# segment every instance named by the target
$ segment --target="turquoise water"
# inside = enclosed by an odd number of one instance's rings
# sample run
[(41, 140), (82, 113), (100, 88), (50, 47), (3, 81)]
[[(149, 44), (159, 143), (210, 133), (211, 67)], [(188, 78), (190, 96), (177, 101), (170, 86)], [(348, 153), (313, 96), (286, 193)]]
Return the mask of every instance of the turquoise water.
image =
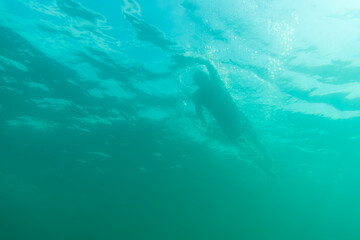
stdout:
[[(360, 49), (360, 2), (353, 0), (286, 1), (282, 0), (226, 0), (220, 1), (198, 0), (126, 0), (122, 1), (66, 0), (0, 0), (0, 240), (119, 239), (130, 240), (153, 239), (159, 240), (240, 239), (260, 240), (333, 239), (360, 239), (360, 165), (359, 161), (360, 151)], [(193, 95), (198, 89), (192, 78), (193, 71), (204, 68), (203, 64), (179, 62), (179, 58), (202, 60), (216, 68), (223, 91), (229, 94), (261, 145), (249, 141), (243, 149), (230, 140), (217, 120), (205, 107), (203, 114), (206, 122), (202, 123), (194, 107)], [(270, 176), (245, 149), (255, 149), (256, 154), (269, 156), (266, 160), (271, 166)], [(231, 116), (224, 105), (225, 122)]]

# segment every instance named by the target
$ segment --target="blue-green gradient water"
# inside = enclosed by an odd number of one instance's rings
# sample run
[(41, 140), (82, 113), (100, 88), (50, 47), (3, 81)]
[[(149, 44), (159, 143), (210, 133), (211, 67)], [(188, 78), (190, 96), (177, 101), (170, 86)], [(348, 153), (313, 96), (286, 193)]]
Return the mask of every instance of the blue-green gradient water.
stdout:
[[(106, 0), (0, 0), (0, 239), (5, 240), (203, 240), (360, 240), (360, 3), (355, 0), (221, 0)], [(196, 90), (192, 76), (195, 69), (204, 69), (200, 64), (180, 64), (173, 59), (177, 56), (202, 59), (215, 67), (226, 90), (248, 121), (272, 160), (273, 178), (265, 173), (249, 155), (230, 141), (215, 118), (205, 109), (206, 124), (201, 122), (194, 106), (192, 95)]]

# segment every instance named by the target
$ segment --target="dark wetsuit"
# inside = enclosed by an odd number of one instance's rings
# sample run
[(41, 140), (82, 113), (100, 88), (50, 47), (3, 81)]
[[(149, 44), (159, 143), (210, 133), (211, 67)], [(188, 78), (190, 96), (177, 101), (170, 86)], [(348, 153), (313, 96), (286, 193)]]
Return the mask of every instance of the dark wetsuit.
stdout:
[(177, 63), (172, 69), (175, 70), (178, 68), (196, 64), (200, 64), (205, 65), (209, 73), (209, 74), (199, 70), (195, 71), (193, 80), (198, 86), (198, 90), (193, 94), (193, 99), (197, 113), (202, 121), (205, 123), (202, 109), (205, 108), (213, 116), (222, 129), (225, 135), (230, 139), (232, 143), (240, 149), (245, 151), (263, 170), (271, 175), (271, 160), (264, 146), (260, 142), (248, 119), (246, 117), (239, 109), (229, 93), (226, 89), (215, 68), (211, 65), (209, 61), (200, 58), (178, 55), (173, 56), (173, 61)]
[[(204, 106), (213, 117), (214, 117), (222, 129), (225, 135), (237, 146), (246, 148), (247, 153), (254, 157), (259, 166), (269, 173), (270, 166), (270, 158), (264, 146), (260, 142), (248, 119), (246, 117), (239, 109), (231, 96), (221, 81), (215, 68), (208, 62), (204, 61), (203, 64), (205, 64), (209, 72), (209, 76), (198, 85), (199, 89), (194, 93), (193, 98), (197, 114), (204, 123), (204, 117), (202, 111)], [(196, 82), (195, 74), (194, 76), (194, 81)]]
[(208, 111), (216, 120), (222, 129), (224, 133), (231, 141), (236, 142), (239, 137), (243, 136), (247, 138), (252, 142), (256, 137), (248, 120), (244, 114), (239, 110), (234, 101), (229, 93), (225, 88), (218, 75), (214, 67), (208, 63), (206, 65), (208, 69), (209, 73), (209, 78), (207, 84), (203, 84), (199, 85), (199, 89), (194, 93), (193, 98), (196, 110), (197, 113), (202, 121), (205, 121), (202, 112), (202, 108), (205, 107)]

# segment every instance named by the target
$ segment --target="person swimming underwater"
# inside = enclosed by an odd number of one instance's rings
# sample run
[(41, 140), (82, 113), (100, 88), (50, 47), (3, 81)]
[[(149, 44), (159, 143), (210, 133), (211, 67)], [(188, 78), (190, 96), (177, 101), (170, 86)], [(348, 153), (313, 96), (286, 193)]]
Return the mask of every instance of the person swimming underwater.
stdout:
[(232, 97), (223, 84), (215, 67), (208, 61), (204, 59), (192, 57), (186, 57), (181, 55), (177, 55), (172, 59), (183, 67), (190, 65), (197, 64), (204, 65), (208, 71), (200, 70), (196, 70), (193, 75), (193, 80), (198, 89), (193, 95), (193, 100), (196, 112), (199, 117), (201, 122), (205, 124), (205, 119), (203, 113), (204, 108), (212, 115), (219, 125), (224, 133), (230, 140), (235, 145), (241, 150), (245, 151), (257, 164), (261, 168), (270, 175), (272, 175), (271, 164), (271, 160), (264, 146), (260, 142), (250, 122), (246, 117), (243, 112), (240, 111)]

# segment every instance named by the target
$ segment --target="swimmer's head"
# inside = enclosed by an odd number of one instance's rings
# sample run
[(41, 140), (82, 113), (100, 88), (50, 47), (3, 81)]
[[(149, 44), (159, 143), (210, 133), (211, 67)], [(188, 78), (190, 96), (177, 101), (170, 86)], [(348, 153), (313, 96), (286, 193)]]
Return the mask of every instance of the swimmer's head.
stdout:
[(201, 70), (196, 70), (193, 75), (194, 82), (200, 87), (206, 87), (209, 83), (209, 75), (205, 72)]

